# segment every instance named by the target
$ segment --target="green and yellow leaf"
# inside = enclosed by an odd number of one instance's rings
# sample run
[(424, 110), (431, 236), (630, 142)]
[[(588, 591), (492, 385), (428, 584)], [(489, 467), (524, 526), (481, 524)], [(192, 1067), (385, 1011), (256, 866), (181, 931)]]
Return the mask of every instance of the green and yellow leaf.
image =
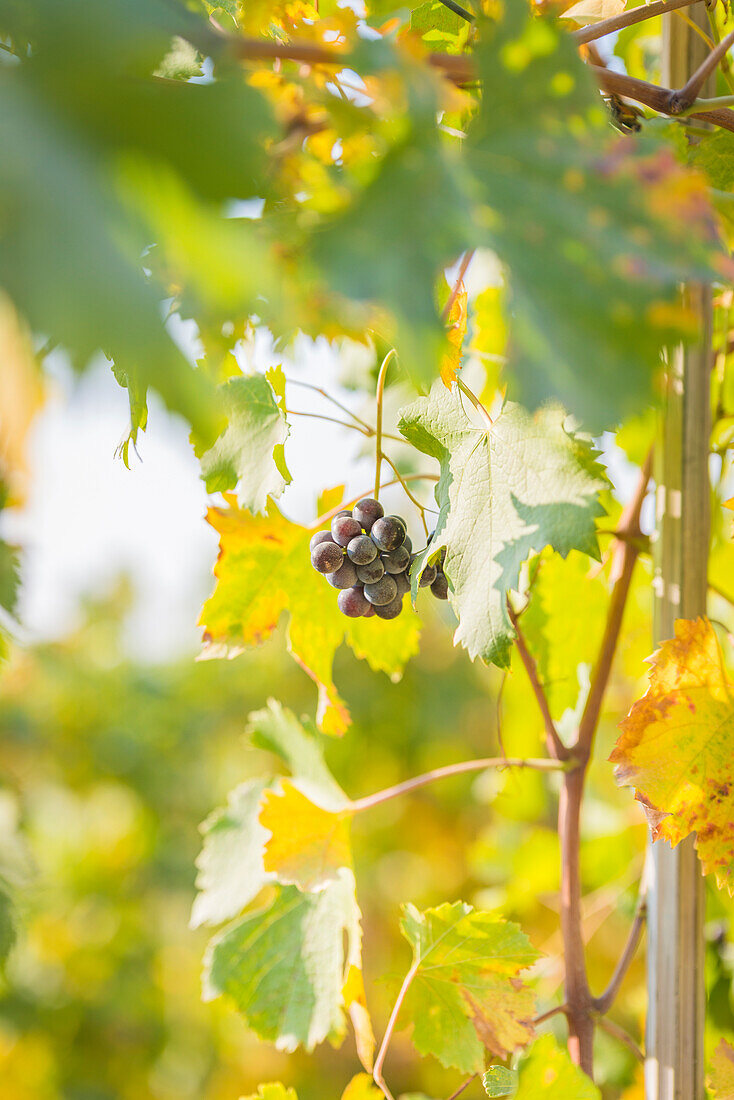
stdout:
[(274, 873), (280, 882), (293, 884), (305, 891), (317, 890), (336, 878), (341, 868), (351, 866), (351, 850), (349, 836), (350, 813), (344, 809), (326, 809), (312, 801), (293, 781), (283, 779), (278, 787), (264, 792), (259, 819), (261, 825), (272, 833), (264, 847), (264, 865), (266, 872)]
[(515, 1100), (563, 1100), (601, 1100), (601, 1092), (586, 1074), (572, 1062), (566, 1049), (560, 1047), (554, 1037), (549, 1034), (541, 1037), (534, 1043), (519, 1071), (519, 1084)]

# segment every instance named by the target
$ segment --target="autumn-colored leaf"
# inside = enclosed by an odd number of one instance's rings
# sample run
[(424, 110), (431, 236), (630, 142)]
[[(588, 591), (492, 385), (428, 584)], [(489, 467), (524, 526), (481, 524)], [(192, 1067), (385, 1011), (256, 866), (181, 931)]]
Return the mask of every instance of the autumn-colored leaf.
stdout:
[(280, 882), (294, 884), (306, 891), (319, 889), (336, 877), (340, 868), (351, 865), (349, 826), (350, 814), (344, 809), (326, 809), (312, 801), (292, 780), (283, 779), (277, 789), (268, 790), (264, 793), (259, 818), (260, 824), (272, 833), (264, 848), (264, 866), (266, 871), (276, 873)]
[(432, 1054), (445, 1066), (452, 1066), (465, 1073), (482, 1072), (486, 1050), (503, 1057), (528, 1041), (533, 1034), (534, 994), (518, 975), (539, 956), (519, 927), (493, 914), (476, 910), (461, 901), (421, 912), (412, 905), (404, 905), (401, 930), (413, 947), (413, 978), (400, 1018), (413, 1023), (413, 1042), (420, 1054)]
[(466, 335), (467, 327), (467, 307), (468, 295), (462, 284), (461, 288), (455, 297), (447, 321), (448, 325), (447, 338), (449, 349), (443, 353), (440, 368), (440, 376), (445, 386), (450, 389), (451, 385), (456, 379), (461, 363), (463, 343)]
[(711, 622), (701, 619), (676, 621), (674, 638), (664, 642), (651, 659), (650, 685), (646, 694), (636, 702), (621, 725), (622, 733), (610, 758), (617, 766), (616, 773), (618, 783), (633, 786), (650, 822), (654, 839), (664, 838), (674, 846), (691, 833), (696, 833), (696, 845), (705, 873), (714, 873), (719, 886), (734, 892), (734, 760), (731, 753), (734, 736), (734, 687), (725, 675), (720, 651)]
[(734, 1100), (734, 1048), (722, 1037), (712, 1056), (709, 1083), (716, 1100)]
[(310, 565), (309, 542), (313, 530), (291, 522), (271, 502), (265, 516), (256, 516), (239, 508), (233, 497), (227, 495), (225, 508), (209, 508), (208, 521), (220, 535), (220, 554), (214, 570), (217, 583), (214, 592), (203, 608), (200, 623), (204, 628), (205, 656), (231, 655), (247, 647), (259, 645), (273, 633), (284, 610), (289, 612), (287, 635), (289, 652), (315, 682), (319, 693), (317, 720), (320, 730), (333, 735), (343, 735), (351, 718), (338, 693), (332, 677), (334, 653), (345, 638), (358, 656), (365, 658), (370, 666), (398, 678), (406, 661), (417, 652), (421, 621), (407, 607), (402, 616), (392, 621), (348, 620), (338, 610), (335, 591)]

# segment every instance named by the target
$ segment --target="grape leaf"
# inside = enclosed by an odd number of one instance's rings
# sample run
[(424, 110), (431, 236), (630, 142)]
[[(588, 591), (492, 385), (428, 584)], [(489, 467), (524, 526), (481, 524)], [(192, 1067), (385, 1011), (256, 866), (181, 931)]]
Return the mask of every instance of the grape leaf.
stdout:
[(297, 885), (301, 890), (312, 891), (319, 889), (339, 875), (340, 868), (351, 865), (351, 851), (349, 837), (349, 823), (351, 815), (345, 809), (327, 809), (311, 799), (293, 781), (283, 780), (277, 788), (264, 793), (259, 818), (260, 824), (271, 833), (264, 850), (264, 864), (266, 871), (277, 873), (278, 881)]
[(198, 873), (196, 885), (199, 892), (193, 904), (190, 925), (193, 929), (203, 924), (220, 924), (240, 913), (245, 906), (255, 899), (265, 885), (276, 877), (264, 870), (262, 854), (268, 832), (258, 822), (261, 795), (267, 786), (267, 779), (256, 779), (242, 783), (229, 793), (227, 807), (214, 810), (201, 827), (204, 837), (202, 852), (197, 860)]
[(445, 572), (450, 582), (450, 599), (460, 621), (454, 639), (462, 643), (471, 655), (507, 668), (513, 634), (506, 608), (507, 593), (517, 584), (520, 566), (532, 553), (549, 545), (565, 556), (574, 548), (597, 558), (598, 552), (594, 518), (604, 512), (597, 495), (605, 485), (591, 445), (564, 428), (564, 412), (555, 408), (542, 409), (533, 417), (518, 405), (507, 403), (490, 428), (476, 426), (465, 412), (458, 392), (448, 393), (439, 381), (428, 395), (402, 411), (399, 430), (416, 448), (441, 461), (441, 476), (435, 492), (440, 511), (433, 540), (417, 557), (411, 572), (413, 599), (424, 567), (446, 547)]
[(572, 1062), (566, 1050), (560, 1047), (552, 1035), (546, 1034), (535, 1041), (519, 1072), (519, 1086), (514, 1100), (538, 1100), (539, 1096), (546, 1100), (601, 1100), (601, 1093), (588, 1076)]
[(464, 1073), (482, 1072), (486, 1050), (503, 1057), (529, 1040), (533, 1032), (534, 994), (519, 976), (521, 971), (532, 964), (539, 956), (519, 927), (488, 912), (477, 911), (464, 902), (455, 902), (421, 912), (411, 905), (404, 905), (401, 930), (412, 946), (414, 976), (401, 1013), (401, 1020), (413, 1023), (413, 1043), (421, 1054), (435, 1056), (445, 1067), (454, 1067)]
[(664, 838), (674, 846), (694, 831), (696, 847), (705, 873), (714, 873), (719, 886), (734, 894), (734, 771), (731, 748), (734, 731), (734, 686), (726, 677), (717, 640), (711, 623), (704, 619), (676, 621), (674, 639), (666, 640), (651, 659), (650, 685), (646, 694), (636, 702), (620, 726), (623, 731), (609, 759), (616, 764), (617, 783), (633, 786), (649, 820), (654, 840)]
[(254, 746), (277, 755), (284, 761), (292, 775), (305, 780), (327, 794), (333, 800), (344, 800), (344, 795), (325, 762), (323, 749), (312, 728), (298, 720), (293, 713), (275, 699), (269, 699), (265, 708), (251, 713), (248, 717), (246, 732)]
[(344, 638), (358, 656), (365, 658), (370, 666), (398, 678), (406, 661), (417, 651), (420, 622), (408, 609), (396, 620), (377, 622), (346, 619), (338, 610), (335, 590), (310, 566), (309, 541), (313, 531), (287, 520), (272, 503), (264, 516), (255, 516), (238, 508), (230, 496), (225, 508), (210, 508), (207, 519), (220, 535), (220, 553), (215, 567), (216, 589), (202, 609), (201, 622), (207, 647), (206, 655), (218, 656), (262, 643), (273, 632), (284, 609), (289, 611), (287, 634), (289, 652), (315, 682), (319, 693), (317, 724), (323, 732), (340, 736), (349, 725), (349, 712), (338, 694), (332, 678), (333, 657)]
[[(351, 965), (357, 965), (361, 952), (360, 912), (356, 904), (353, 873), (345, 868), (337, 879), (318, 893), (307, 894), (288, 886), (281, 888), (275, 901), (269, 907), (246, 915), (220, 932), (208, 945), (204, 966), (204, 996), (208, 1001), (224, 993), (233, 1001), (252, 1030), (261, 1038), (274, 1042), (278, 1049), (292, 1051), (302, 1044), (308, 1051), (326, 1039), (336, 1043), (343, 1038), (345, 1027), (343, 990)], [(343, 940), (347, 943), (346, 958)]]
[(382, 1100), (383, 1094), (376, 1088), (370, 1075), (366, 1074), (358, 1074), (348, 1083), (342, 1095), (341, 1100)]
[(734, 1049), (727, 1041), (722, 1038), (713, 1053), (711, 1060), (711, 1069), (709, 1077), (709, 1084), (717, 1100), (734, 1100)]
[(482, 1075), (482, 1083), (486, 1094), (491, 1098), (513, 1096), (517, 1090), (518, 1078), (516, 1071), (503, 1066), (493, 1065)]
[(477, 211), (478, 238), (495, 251), (507, 269), (510, 328), (508, 379), (511, 395), (533, 409), (550, 399), (559, 401), (595, 433), (641, 408), (653, 398), (653, 380), (663, 343), (673, 343), (675, 333), (690, 337), (693, 319), (677, 302), (677, 284), (717, 263), (715, 223), (702, 178), (677, 165), (669, 148), (646, 135), (641, 143), (613, 142), (592, 75), (579, 58), (573, 42), (558, 23), (533, 13), (522, 0), (509, 0), (498, 23), (482, 25), (474, 56), (483, 89), (481, 108), (468, 134), (467, 154), (483, 208)]
[(439, 373), (444, 384), (448, 389), (456, 379), (461, 363), (463, 344), (467, 329), (467, 305), (468, 295), (462, 286), (453, 303), (447, 319), (448, 327), (448, 349), (442, 356)]
[(701, 136), (701, 140), (689, 149), (689, 154), (694, 165), (704, 171), (712, 187), (722, 191), (730, 192), (734, 187), (734, 133), (721, 129), (717, 129), (709, 133)]
[(261, 374), (253, 374), (232, 378), (220, 388), (227, 417), (227, 427), (211, 448), (204, 451), (194, 446), (201, 463), (202, 475), (208, 493), (222, 492), (236, 488), (239, 506), (258, 514), (265, 510), (268, 496), (279, 497), (287, 483), (275, 460), (275, 448), (282, 448), (288, 435), (287, 421), (269, 381)]

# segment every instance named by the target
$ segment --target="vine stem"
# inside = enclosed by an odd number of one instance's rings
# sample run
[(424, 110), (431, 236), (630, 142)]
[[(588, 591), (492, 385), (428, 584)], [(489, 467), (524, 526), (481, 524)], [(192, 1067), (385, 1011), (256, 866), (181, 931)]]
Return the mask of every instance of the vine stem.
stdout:
[(548, 772), (565, 771), (569, 766), (566, 762), (548, 758), (523, 758), (489, 757), (455, 763), (437, 768), (363, 798), (351, 802), (348, 808), (350, 812), (361, 812), (408, 793), (442, 779), (466, 773), (486, 770), (490, 768), (524, 768)]
[(373, 1079), (378, 1088), (382, 1091), (387, 1100), (395, 1100), (385, 1082), (382, 1070), (392, 1036), (396, 1025), (400, 1010), (418, 969), (419, 962), (415, 961), (406, 974), (395, 1002), (373, 1067)]
[(558, 828), (561, 850), (561, 925), (565, 962), (565, 994), (569, 1034), (568, 1047), (571, 1057), (589, 1076), (593, 1076), (593, 1049), (594, 1023), (593, 1002), (588, 983), (582, 925), (580, 855), (580, 818), (586, 772), (620, 633), (624, 611), (639, 550), (636, 541), (640, 534), (640, 514), (652, 470), (652, 451), (650, 451), (641, 470), (635, 493), (623, 512), (619, 526), (620, 530), (634, 537), (618, 540), (615, 544), (615, 555), (612, 568), (613, 584), (602, 641), (592, 673), (590, 689), (571, 751), (577, 755), (578, 767), (565, 775), (559, 801)]
[(698, 2), (700, 0), (655, 0), (651, 3), (641, 5), (589, 26), (572, 32), (571, 36), (579, 46), (594, 41), (606, 35), (655, 17), (662, 14), (686, 7)]
[[(347, 505), (353, 504), (362, 499), (369, 490), (366, 490), (351, 498), (342, 502), (337, 506), (325, 513), (319, 516), (309, 525), (307, 529), (313, 531), (317, 530), (330, 520), (341, 510)], [(425, 480), (436, 482), (439, 480), (438, 475), (417, 473), (415, 474), (404, 475), (400, 478), (395, 478), (381, 484), (380, 488), (383, 489), (408, 481)]]
[(388, 367), (391, 361), (396, 355), (395, 349), (391, 349), (384, 358), (379, 371), (376, 390), (376, 458), (374, 499), (379, 500), (382, 453), (382, 431), (384, 387)]

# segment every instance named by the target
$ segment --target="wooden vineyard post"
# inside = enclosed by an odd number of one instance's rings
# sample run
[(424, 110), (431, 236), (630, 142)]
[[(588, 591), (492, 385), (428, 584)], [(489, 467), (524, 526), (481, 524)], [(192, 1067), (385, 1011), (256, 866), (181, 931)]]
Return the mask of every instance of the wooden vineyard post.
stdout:
[[(670, 350), (664, 412), (656, 446), (655, 618), (654, 627), (656, 644), (674, 635), (674, 620), (706, 614), (709, 533), (709, 396), (711, 365), (711, 295), (708, 286), (686, 287), (688, 303), (700, 318), (701, 334), (698, 343)], [(703, 1036), (705, 1007), (703, 943), (704, 884), (693, 843), (690, 837), (674, 850), (662, 840), (652, 846), (649, 863), (648, 924), (648, 1005), (645, 1076), (646, 1100), (704, 1100)], [(663, 17), (663, 82), (669, 87), (681, 87), (707, 54), (706, 44), (686, 22), (672, 13)], [(688, 18), (709, 29), (704, 4), (688, 10)], [(713, 95), (709, 86), (700, 94)]]

